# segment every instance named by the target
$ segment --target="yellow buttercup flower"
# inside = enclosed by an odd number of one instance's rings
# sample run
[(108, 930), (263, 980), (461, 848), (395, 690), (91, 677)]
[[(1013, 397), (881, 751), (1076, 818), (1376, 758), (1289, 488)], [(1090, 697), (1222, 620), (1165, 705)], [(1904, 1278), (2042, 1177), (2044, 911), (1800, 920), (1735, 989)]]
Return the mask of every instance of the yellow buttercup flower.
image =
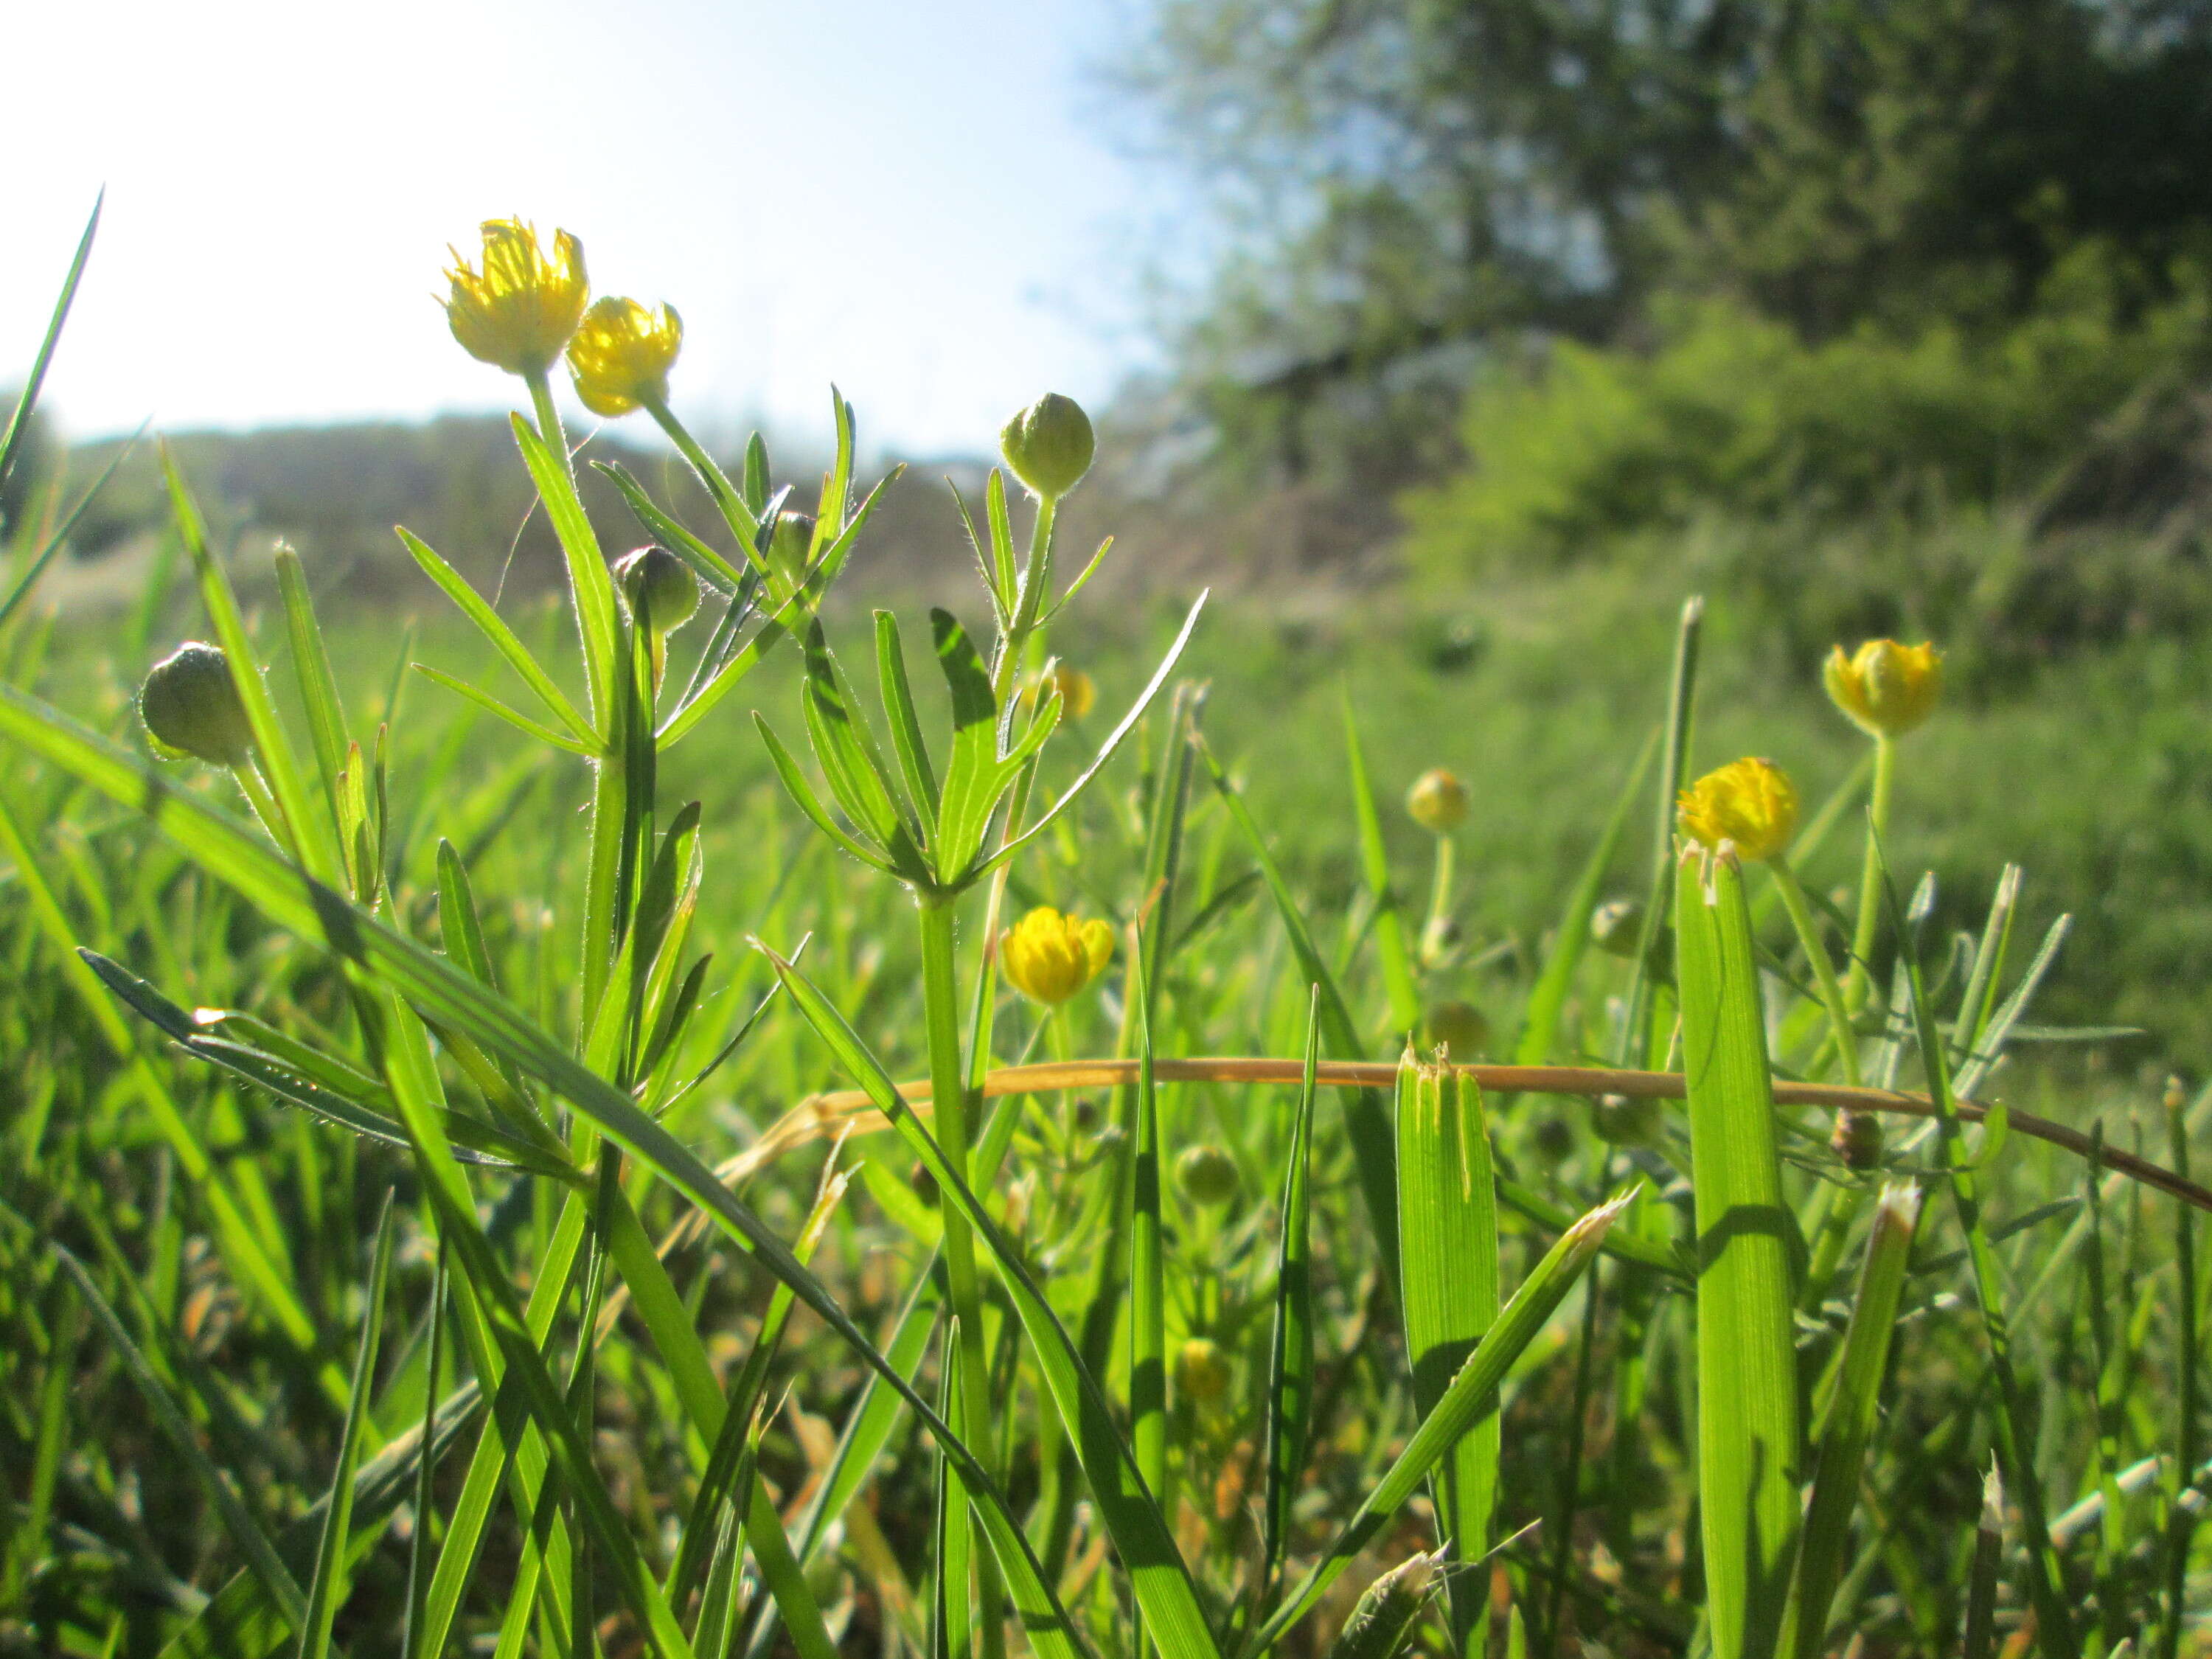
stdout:
[(1848, 658), (1840, 646), (1836, 647), (1825, 664), (1824, 675), (1827, 690), (1838, 708), (1871, 735), (1893, 737), (1921, 725), (1932, 713), (1940, 699), (1942, 680), (1941, 657), (1930, 643), (1911, 647), (1888, 639), (1867, 640)]
[(1040, 906), (1001, 934), (999, 947), (1000, 961), (1008, 981), (1019, 991), (1036, 1000), (1056, 1006), (1081, 992), (1106, 964), (1113, 951), (1113, 933), (1107, 923), (1098, 919), (1082, 920)]
[(668, 375), (680, 350), (683, 330), (679, 315), (665, 303), (656, 313), (634, 300), (608, 296), (593, 302), (568, 345), (567, 354), (578, 397), (592, 412), (610, 419), (666, 399)]
[(456, 249), (450, 270), (451, 296), (445, 302), (453, 337), (474, 357), (519, 375), (543, 374), (557, 360), (584, 313), (589, 289), (580, 242), (570, 232), (556, 231), (554, 253), (549, 259), (532, 226), (510, 218), (483, 222), (481, 271), (471, 267)]
[(1711, 851), (1730, 843), (1740, 858), (1754, 862), (1775, 859), (1786, 849), (1796, 829), (1800, 808), (1796, 791), (1786, 774), (1765, 759), (1746, 758), (1728, 764), (1697, 781), (1679, 797), (1678, 821), (1683, 834)]

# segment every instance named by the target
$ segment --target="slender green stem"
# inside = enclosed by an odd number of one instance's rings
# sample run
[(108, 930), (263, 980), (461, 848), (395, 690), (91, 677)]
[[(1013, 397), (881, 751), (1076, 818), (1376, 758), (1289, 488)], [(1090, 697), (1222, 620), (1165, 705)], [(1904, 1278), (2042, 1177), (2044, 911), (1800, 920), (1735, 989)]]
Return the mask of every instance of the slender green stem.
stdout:
[(1436, 854), (1429, 912), (1424, 929), (1423, 939), (1425, 944), (1437, 935), (1449, 916), (1455, 878), (1455, 843), (1449, 832), (1436, 836)]
[(538, 435), (557, 458), (573, 483), (574, 471), (562, 427), (552, 394), (549, 373), (538, 369), (525, 375), (531, 395)]
[[(2177, 1206), (2178, 1322), (2176, 1330), (2179, 1377), (2175, 1460), (2168, 1489), (2165, 1570), (2166, 1603), (2160, 1629), (2157, 1651), (2162, 1659), (2176, 1659), (2185, 1617), (2188, 1559), (2195, 1513), (2181, 1498), (2191, 1482), (2200, 1457), (2198, 1425), (2201, 1355), (2197, 1316), (2197, 1273), (2193, 1216), (2186, 1205)], [(2184, 1110), (2185, 1098), (2177, 1079), (2169, 1084), (2166, 1100), (2171, 1155), (2175, 1171), (2186, 1178), (2190, 1171), (2189, 1133)]]
[(1857, 1047), (1844, 994), (1797, 877), (1785, 858), (1778, 854), (1769, 861), (1782, 901), (1810, 963), (1819, 993), (1831, 1020), (1834, 1041), (1846, 1085), (1858, 1086), (1862, 1080)]
[(1021, 574), (1012, 618), (1006, 629), (994, 675), (994, 689), (1001, 708), (1006, 707), (1016, 684), (1032, 634), (1036, 631), (1052, 580), (1052, 538), (1056, 519), (1057, 497), (1039, 497), (1029, 553)]
[(1844, 994), (1844, 1006), (1854, 1014), (1865, 1006), (1871, 982), (1869, 963), (1875, 944), (1882, 876), (1880, 847), (1887, 836), (1894, 778), (1895, 741), (1886, 734), (1875, 736), (1875, 763), (1869, 802), (1872, 832), (1869, 836)]
[[(968, 1091), (959, 1030), (953, 895), (933, 891), (918, 894), (923, 975), (924, 1008), (932, 1083), (936, 1138), (951, 1171), (964, 1182), (969, 1174)], [(966, 1218), (948, 1202), (943, 1208), (943, 1247), (953, 1316), (958, 1320), (962, 1348), (962, 1437), (980, 1458), (990, 1459), (1000, 1437), (990, 1405), (990, 1376), (971, 1231)], [(985, 1659), (998, 1659), (1003, 1652), (1002, 1589), (992, 1559), (978, 1554), (978, 1622)]]
[[(690, 466), (726, 518), (740, 524), (757, 523), (753, 512), (731, 481), (662, 400), (650, 398), (643, 405)], [(757, 550), (746, 541), (744, 550), (748, 559), (757, 564), (761, 562)]]

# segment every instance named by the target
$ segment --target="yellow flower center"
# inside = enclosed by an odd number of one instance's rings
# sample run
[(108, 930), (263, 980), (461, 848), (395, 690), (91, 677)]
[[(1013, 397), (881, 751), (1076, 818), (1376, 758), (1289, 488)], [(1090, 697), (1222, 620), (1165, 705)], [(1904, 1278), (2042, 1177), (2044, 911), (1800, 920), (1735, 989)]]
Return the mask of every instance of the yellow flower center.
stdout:
[(1000, 935), (999, 959), (1007, 979), (1020, 993), (1051, 1006), (1064, 1003), (1082, 991), (1105, 965), (1113, 953), (1113, 932), (1104, 921), (1065, 915), (1049, 907), (1038, 907)]

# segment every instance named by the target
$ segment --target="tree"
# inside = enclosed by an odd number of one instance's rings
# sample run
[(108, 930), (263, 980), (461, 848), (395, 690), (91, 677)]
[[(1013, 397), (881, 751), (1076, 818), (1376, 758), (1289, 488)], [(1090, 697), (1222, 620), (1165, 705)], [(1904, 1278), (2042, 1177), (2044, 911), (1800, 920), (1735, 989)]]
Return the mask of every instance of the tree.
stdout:
[(1816, 340), (1870, 319), (1900, 326), (1935, 315), (1970, 326), (2018, 315), (2070, 247), (2097, 238), (2141, 269), (2148, 298), (2172, 257), (2212, 236), (2212, 10), (2205, 0), (1154, 0), (1149, 30), (1119, 71), (1152, 116), (1149, 141), (1194, 171), (1221, 211), (1228, 252), (1184, 333), (1193, 380), (1232, 443), (1266, 447), (1293, 474), (1317, 465), (1316, 433), (1348, 398), (1364, 436), (1360, 467), (1427, 458), (1440, 395), (1468, 356), (1529, 330), (1604, 343), (1634, 338), (1660, 292), (1720, 293), (1746, 301)]

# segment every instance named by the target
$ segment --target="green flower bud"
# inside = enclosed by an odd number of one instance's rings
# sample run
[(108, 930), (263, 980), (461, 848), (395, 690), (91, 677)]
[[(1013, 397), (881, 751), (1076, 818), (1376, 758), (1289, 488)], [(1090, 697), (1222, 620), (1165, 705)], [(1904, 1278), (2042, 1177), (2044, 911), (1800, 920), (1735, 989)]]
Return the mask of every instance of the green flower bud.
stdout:
[(1228, 1152), (1215, 1145), (1201, 1144), (1189, 1147), (1177, 1158), (1175, 1172), (1177, 1185), (1188, 1200), (1202, 1207), (1216, 1207), (1228, 1204), (1237, 1194), (1241, 1182), (1237, 1165)]
[(1061, 394), (1049, 393), (1011, 417), (1000, 430), (1001, 451), (1010, 469), (1026, 488), (1041, 498), (1057, 498), (1072, 491), (1089, 471), (1095, 455), (1095, 435), (1091, 421), (1079, 404)]
[(1592, 1128), (1601, 1139), (1617, 1146), (1650, 1146), (1657, 1144), (1663, 1119), (1662, 1102), (1655, 1098), (1607, 1094), (1595, 1097), (1591, 1103)]
[(1601, 905), (1592, 913), (1589, 927), (1592, 942), (1607, 953), (1626, 959), (1633, 959), (1639, 945), (1644, 912), (1643, 902), (1633, 899), (1615, 899)]
[(1445, 835), (1463, 823), (1469, 811), (1470, 797), (1467, 784), (1455, 774), (1440, 767), (1423, 774), (1409, 789), (1407, 799), (1407, 811), (1420, 826), (1437, 835)]
[(793, 509), (786, 509), (778, 514), (770, 541), (769, 557), (771, 567), (786, 580), (796, 584), (805, 572), (817, 523), (812, 515)]
[(1450, 1059), (1464, 1062), (1484, 1052), (1491, 1035), (1490, 1024), (1480, 1007), (1462, 1000), (1439, 1003), (1428, 1010), (1425, 1023), (1429, 1044), (1444, 1046)]
[(690, 618), (699, 605), (700, 586), (696, 575), (682, 558), (661, 545), (648, 544), (625, 556), (614, 565), (615, 577), (634, 611), (649, 610), (652, 629), (663, 635), (674, 632)]
[(138, 696), (142, 719), (161, 752), (172, 758), (191, 757), (219, 766), (235, 767), (246, 762), (253, 743), (252, 726), (233, 679), (226, 654), (219, 647), (196, 641), (184, 644), (149, 672)]
[(1174, 1365), (1176, 1388), (1180, 1395), (1196, 1405), (1206, 1405), (1220, 1398), (1227, 1390), (1231, 1379), (1228, 1358), (1216, 1343), (1201, 1336), (1187, 1340), (1177, 1351)]

